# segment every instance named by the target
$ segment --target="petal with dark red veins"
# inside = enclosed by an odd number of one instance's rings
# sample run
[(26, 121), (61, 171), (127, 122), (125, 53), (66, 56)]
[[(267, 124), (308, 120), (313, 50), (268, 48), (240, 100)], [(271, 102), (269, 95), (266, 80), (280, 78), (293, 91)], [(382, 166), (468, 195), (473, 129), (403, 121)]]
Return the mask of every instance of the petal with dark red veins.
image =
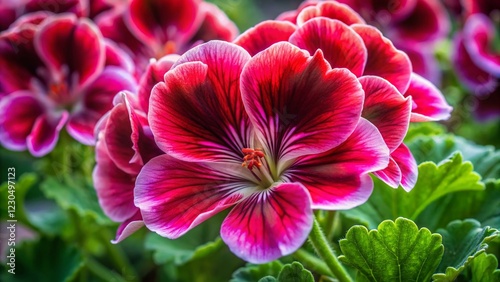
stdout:
[(106, 57), (105, 66), (116, 66), (121, 68), (130, 73), (134, 73), (135, 68), (134, 63), (131, 57), (122, 49), (114, 42), (108, 39), (104, 39), (106, 51)]
[(164, 57), (157, 61), (158, 60), (152, 58), (145, 72), (141, 77), (139, 84), (138, 92), (139, 102), (141, 107), (143, 111), (147, 113), (149, 110), (149, 101), (152, 89), (158, 83), (163, 81), (165, 73), (171, 68), (178, 59), (180, 55), (172, 54)]
[(267, 190), (256, 192), (235, 206), (224, 221), (221, 228), (221, 236), (232, 252), (241, 258), (251, 263), (266, 263), (277, 259), (283, 256), (291, 254), (303, 245), (312, 227), (313, 219), (310, 196), (304, 187), (299, 183), (282, 183)]
[(412, 190), (416, 183), (418, 176), (418, 166), (411, 152), (403, 142), (395, 151), (391, 153), (391, 158), (396, 162), (399, 167), (401, 171), (402, 178), (401, 179), (401, 185), (406, 192)]
[(101, 34), (97, 27), (87, 18), (78, 19), (73, 15), (64, 14), (62, 15), (56, 15), (44, 21), (41, 26), (34, 39), (36, 50), (51, 72), (54, 82), (59, 83), (65, 82), (72, 86), (82, 86), (94, 79), (103, 69), (105, 60), (105, 48), (103, 39)]
[(235, 39), (234, 43), (242, 47), (246, 50), (253, 56), (259, 52), (260, 52), (272, 45), (272, 44), (283, 41), (288, 41), (290, 37), (295, 31), (297, 28), (295, 25), (288, 22), (282, 21), (274, 21), (270, 20), (268, 21), (264, 21), (249, 29)]
[(424, 78), (414, 73), (411, 75), (411, 82), (409, 88), (404, 94), (405, 97), (411, 97), (413, 105), (412, 107), (411, 122), (433, 121), (444, 120), (449, 118), (453, 109), (447, 102), (440, 90), (430, 82)]
[(234, 23), (230, 20), (224, 12), (215, 5), (211, 3), (205, 2), (201, 2), (199, 7), (200, 9), (200, 13), (204, 14), (204, 18), (200, 26), (194, 35), (189, 41), (195, 43), (193, 42), (199, 41), (206, 42), (210, 40), (216, 40), (231, 41), (235, 38), (238, 33), (238, 29)]
[(367, 119), (378, 128), (391, 152), (399, 146), (403, 140), (408, 130), (412, 106), (411, 99), (404, 98), (392, 84), (381, 78), (376, 76), (364, 76), (359, 79), (365, 93), (365, 99), (363, 109), (362, 116)]
[(348, 139), (338, 147), (319, 155), (313, 155), (300, 158), (289, 168), (285, 170), (284, 178), (290, 181), (302, 183), (310, 193), (314, 209), (325, 209), (330, 210), (349, 209), (364, 203), (371, 194), (373, 187), (371, 179), (367, 173), (383, 169), (389, 164), (389, 150), (377, 128), (365, 119), (361, 119), (356, 129)]
[(186, 0), (182, 1), (174, 0), (131, 0), (126, 19), (128, 25), (137, 37), (142, 39), (151, 44), (156, 45), (153, 47), (161, 47), (169, 41), (179, 42), (184, 41), (192, 36), (196, 29), (201, 23), (203, 15), (199, 13), (198, 7), (200, 0)]
[(374, 172), (374, 173), (377, 177), (388, 185), (393, 188), (398, 188), (401, 182), (402, 178), (402, 174), (401, 170), (398, 165), (392, 157), (391, 157), (389, 161), (389, 165), (384, 169)]
[(355, 23), (364, 24), (365, 22), (357, 13), (348, 6), (334, 1), (330, 1), (326, 2), (320, 2), (314, 6), (310, 6), (303, 9), (300, 13), (297, 18), (297, 25), (300, 26), (309, 20), (313, 18), (320, 17), (324, 17), (338, 20), (348, 25), (355, 24)]
[(10, 150), (23, 150), (27, 148), (26, 139), (29, 136), (38, 117), (42, 115), (45, 111), (44, 107), (40, 101), (36, 99), (32, 93), (24, 91), (16, 92), (5, 97), (0, 102), (0, 141), (3, 146)]
[(476, 65), (480, 67), (483, 70), (497, 77), (500, 77), (500, 52), (495, 52), (489, 48), (492, 46), (496, 32), (494, 24), (489, 18), (481, 14), (470, 16), (464, 26), (463, 34), (464, 40), (463, 42), (467, 50), (469, 55)]
[(267, 153), (272, 159), (285, 161), (303, 155), (320, 153), (330, 149), (345, 141), (355, 128), (358, 122), (361, 113), (364, 96), (361, 86), (355, 76), (346, 69), (331, 69), (324, 59), (321, 51), (316, 52), (314, 56), (310, 56), (304, 51), (286, 42), (274, 44), (274, 45), (253, 57), (246, 65), (242, 74), (241, 84), (243, 101), (252, 122), (256, 128), (256, 132)]
[(423, 43), (424, 42), (431, 43), (444, 38), (448, 33), (450, 29), (450, 22), (446, 10), (440, 1), (430, 0), (417, 0), (415, 6), (407, 16), (397, 21), (392, 21), (388, 33), (390, 38), (397, 38), (397, 40), (413, 44)]
[(116, 244), (120, 242), (125, 239), (132, 234), (137, 231), (144, 226), (144, 223), (142, 219), (142, 214), (141, 216), (140, 211), (136, 211), (138, 212), (132, 217), (123, 222), (119, 227), (116, 233), (115, 239), (111, 241), (111, 243)]
[(368, 53), (368, 56), (363, 75), (372, 75), (379, 76), (387, 80), (395, 86), (401, 93), (405, 92), (409, 85), (412, 68), (410, 60), (406, 54), (396, 49), (390, 40), (386, 38), (374, 27), (367, 25), (360, 25), (356, 24), (351, 27), (362, 37)]
[(92, 176), (100, 206), (108, 217), (114, 221), (118, 222), (122, 222), (130, 218), (138, 212), (138, 208), (134, 206), (134, 194), (135, 180), (138, 174), (129, 174), (118, 168), (112, 160), (109, 155), (108, 149), (102, 135), (96, 146), (96, 160), (97, 164), (94, 169)]
[(56, 115), (52, 113), (47, 113), (43, 114), (37, 118), (34, 124), (31, 132), (28, 136), (26, 140), (28, 149), (33, 156), (40, 157), (45, 155), (51, 151), (55, 146), (58, 140), (60, 131), (68, 119), (69, 114), (65, 111), (61, 113)]
[(257, 185), (244, 178), (251, 177), (250, 172), (238, 164), (222, 164), (194, 162), (185, 162), (166, 155), (162, 155), (152, 159), (142, 169), (136, 181), (136, 186), (134, 196), (136, 205), (141, 211), (146, 227), (162, 236), (173, 239), (177, 238), (212, 216), (240, 201), (255, 190)]
[(360, 36), (348, 26), (340, 21), (321, 17), (311, 19), (298, 28), (290, 38), (290, 42), (303, 49), (308, 50), (310, 54), (314, 54), (316, 50), (321, 49), (325, 58), (330, 64), (332, 68), (347, 68), (357, 76), (361, 76), (367, 60), (367, 51)]
[(239, 81), (243, 66), (249, 60), (250, 56), (243, 48), (230, 43), (219, 41), (212, 41), (193, 48), (182, 56), (171, 70), (165, 74), (165, 82), (159, 83), (153, 88), (150, 100), (149, 115), (149, 123), (159, 148), (175, 157), (190, 161), (218, 161), (223, 160), (241, 163), (243, 155), (241, 149), (251, 146), (251, 126), (241, 100)]

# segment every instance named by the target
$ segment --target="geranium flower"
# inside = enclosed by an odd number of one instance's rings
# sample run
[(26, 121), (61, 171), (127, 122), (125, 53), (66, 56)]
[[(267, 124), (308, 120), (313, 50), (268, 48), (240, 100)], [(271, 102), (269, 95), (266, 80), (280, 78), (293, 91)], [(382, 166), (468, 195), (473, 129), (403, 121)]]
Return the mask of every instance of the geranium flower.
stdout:
[(93, 132), (95, 124), (103, 114), (112, 107), (112, 98), (121, 90), (136, 91), (135, 81), (128, 72), (121, 68), (113, 65), (121, 60), (107, 60), (106, 51), (111, 55), (113, 51), (112, 47), (107, 48), (96, 26), (86, 19), (78, 19), (72, 14), (54, 15), (44, 19), (32, 17), (30, 13), (28, 20), (18, 19), (22, 22), (0, 35), (0, 133), (2, 145), (11, 150), (29, 150), (33, 156), (42, 156), (51, 151), (57, 142), (59, 132), (66, 124), (66, 129), (71, 136), (81, 143), (89, 145), (94, 143)]
[[(449, 31), (450, 27), (449, 20), (444, 7), (439, 1), (429, 0), (406, 0), (402, 1), (382, 0), (358, 1), (360, 0), (338, 0), (335, 2), (346, 4), (359, 13), (364, 20), (380, 29), (399, 49), (409, 53), (410, 59), (415, 66), (414, 71), (435, 83), (438, 84), (440, 80), (440, 73), (438, 64), (433, 53), (433, 44), (438, 41), (445, 38)], [(343, 8), (340, 16), (333, 12), (341, 8), (331, 8), (334, 6), (333, 1), (306, 1), (296, 10), (283, 13), (276, 19), (289, 21), (299, 24), (298, 19), (299, 14), (304, 10), (309, 10), (304, 14), (311, 13), (316, 13), (319, 15), (340, 20), (348, 24), (351, 24), (343, 18), (346, 14)]]
[(487, 120), (500, 116), (500, 53), (490, 49), (494, 42), (497, 31), (493, 22), (483, 14), (478, 13), (470, 16), (467, 20), (462, 31), (457, 33), (454, 39), (452, 57), (452, 61), (454, 65), (461, 82), (470, 90), (475, 97), (476, 104), (474, 110), (476, 117), (480, 120)]
[(128, 51), (138, 66), (139, 77), (150, 58), (159, 58), (168, 54), (181, 54), (196, 45), (206, 41), (216, 39), (230, 41), (234, 39), (238, 32), (236, 27), (218, 7), (213, 4), (195, 0), (178, 1), (172, 0), (133, 0), (123, 9), (115, 9), (101, 14), (96, 21), (104, 36), (118, 43), (120, 47)]
[[(333, 1), (329, 1), (303, 8), (296, 18), (296, 25), (286, 21), (265, 21), (248, 30), (233, 41), (247, 50), (252, 54), (256, 54), (278, 41), (288, 41), (312, 54), (320, 49), (329, 63), (334, 68), (347, 68), (358, 77), (363, 78), (363, 88), (367, 94), (363, 116), (373, 122), (380, 130), (391, 152), (392, 157), (389, 168), (376, 174), (389, 185), (396, 188), (401, 184), (406, 191), (412, 189), (417, 178), (417, 165), (411, 154), (402, 142), (408, 127), (407, 112), (411, 110), (411, 121), (415, 122), (447, 119), (450, 115), (451, 110), (440, 91), (431, 83), (422, 77), (412, 72), (412, 66), (406, 54), (396, 49), (390, 40), (386, 38), (374, 27), (364, 24), (364, 20), (348, 6)], [(386, 98), (380, 96), (373, 102), (369, 102), (371, 92), (377, 92), (376, 88), (367, 89), (372, 85), (380, 85)], [(384, 104), (384, 111), (380, 111), (380, 104)], [(385, 82), (377, 82), (381, 77)], [(411, 96), (411, 101), (405, 99)], [(368, 114), (375, 111), (375, 115)]]
[(134, 204), (133, 192), (136, 178), (140, 170), (150, 159), (163, 153), (155, 144), (147, 119), (147, 110), (149, 106), (149, 97), (151, 90), (155, 84), (163, 80), (163, 74), (169, 70), (179, 56), (171, 55), (163, 58), (158, 61), (152, 60), (148, 66), (147, 70), (141, 78), (137, 94), (124, 91), (117, 95), (114, 101), (115, 105), (99, 122), (96, 128), (97, 143), (96, 148), (96, 164), (93, 174), (93, 179), (99, 202), (104, 212), (110, 219), (121, 223), (113, 243), (118, 243), (143, 226), (142, 217), (139, 210)]
[(142, 169), (136, 181), (135, 204), (141, 211), (145, 225), (152, 231), (169, 238), (177, 238), (218, 212), (234, 206), (222, 224), (221, 237), (235, 254), (250, 262), (263, 263), (294, 252), (304, 243), (312, 227), (313, 217), (312, 209), (348, 209), (366, 202), (374, 185), (368, 173), (387, 167), (390, 152), (377, 128), (361, 116), (364, 94), (360, 82), (348, 69), (332, 69), (319, 49), (313, 56), (289, 43), (278, 43), (252, 57), (241, 47), (223, 41), (212, 41), (196, 47), (185, 53), (152, 91), (148, 119), (158, 147), (167, 153), (152, 159)]

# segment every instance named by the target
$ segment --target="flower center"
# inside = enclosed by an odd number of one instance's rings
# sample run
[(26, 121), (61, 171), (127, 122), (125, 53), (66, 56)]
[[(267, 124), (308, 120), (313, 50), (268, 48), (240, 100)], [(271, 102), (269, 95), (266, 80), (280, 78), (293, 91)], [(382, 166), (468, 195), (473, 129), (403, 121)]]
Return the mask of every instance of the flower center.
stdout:
[(174, 54), (177, 52), (177, 47), (175, 42), (170, 40), (171, 41), (167, 41), (164, 45), (159, 47), (156, 52), (156, 58), (159, 59), (165, 55)]
[(68, 88), (66, 84), (67, 83), (50, 83), (48, 91), (49, 98), (58, 103), (64, 104), (68, 102)]
[(257, 167), (259, 170), (262, 165), (261, 159), (265, 157), (265, 155), (262, 149), (258, 148), (254, 149), (250, 148), (243, 148), (242, 151), (245, 154), (242, 165), (243, 167), (247, 167), (251, 172), (253, 168), (253, 167)]
[(261, 148), (243, 148), (242, 151), (244, 155), (242, 165), (242, 167), (246, 167), (250, 171), (254, 178), (256, 183), (264, 189), (271, 187), (276, 180), (272, 176), (270, 164), (268, 161), (264, 152)]

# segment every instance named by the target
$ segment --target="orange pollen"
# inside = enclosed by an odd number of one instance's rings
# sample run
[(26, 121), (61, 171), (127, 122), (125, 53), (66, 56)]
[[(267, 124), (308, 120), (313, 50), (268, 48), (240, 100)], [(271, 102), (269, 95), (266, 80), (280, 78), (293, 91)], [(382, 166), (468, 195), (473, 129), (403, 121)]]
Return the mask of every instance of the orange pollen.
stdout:
[(162, 57), (169, 54), (173, 54), (176, 53), (176, 46), (175, 42), (171, 41), (169, 41), (165, 44), (164, 44), (158, 55), (158, 58)]
[(57, 100), (64, 96), (67, 92), (67, 87), (65, 83), (51, 83), (49, 87), (49, 96)]
[(243, 148), (242, 151), (245, 155), (243, 158), (242, 167), (246, 167), (250, 170), (254, 169), (252, 168), (257, 166), (258, 170), (262, 165), (261, 159), (265, 157), (265, 155), (262, 149), (258, 148), (254, 149), (250, 148)]

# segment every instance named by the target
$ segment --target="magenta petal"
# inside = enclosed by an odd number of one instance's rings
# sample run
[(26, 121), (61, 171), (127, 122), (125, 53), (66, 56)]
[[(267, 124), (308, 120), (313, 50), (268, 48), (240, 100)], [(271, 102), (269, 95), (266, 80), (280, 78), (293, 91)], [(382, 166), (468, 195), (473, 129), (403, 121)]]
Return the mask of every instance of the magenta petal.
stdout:
[(50, 20), (44, 21), (35, 37), (35, 46), (40, 56), (47, 66), (56, 80), (68, 79), (69, 85), (83, 85), (90, 81), (98, 75), (104, 66), (105, 56), (105, 48), (102, 36), (97, 27), (89, 20), (84, 18), (78, 19), (73, 15), (64, 14), (51, 17)]
[(59, 137), (59, 133), (62, 128), (68, 119), (68, 112), (63, 112), (57, 116), (52, 116), (50, 112), (42, 115), (37, 118), (33, 126), (32, 130), (30, 134), (27, 138), (27, 145), (28, 149), (33, 156), (40, 157), (45, 155), (51, 151), (55, 146)]
[(314, 54), (318, 48), (323, 51), (325, 59), (329, 62), (332, 68), (347, 68), (357, 76), (361, 76), (367, 60), (367, 51), (360, 36), (345, 24), (339, 21), (321, 17), (311, 19), (298, 28), (290, 38), (290, 42), (303, 49), (308, 50), (310, 54)]
[(150, 100), (149, 117), (149, 122), (159, 148), (175, 157), (190, 161), (212, 161), (219, 160), (234, 161), (241, 163), (243, 155), (241, 149), (250, 146), (251, 132), (250, 122), (244, 109), (239, 86), (240, 75), (244, 65), (251, 58), (244, 49), (236, 45), (220, 41), (212, 41), (196, 47), (185, 53), (177, 62), (173, 69), (166, 73), (164, 82), (158, 84), (153, 88)]
[(178, 59), (179, 55), (172, 54), (164, 57), (157, 61), (152, 58), (145, 72), (141, 77), (139, 84), (138, 94), (139, 100), (140, 105), (143, 111), (147, 113), (149, 110), (149, 101), (152, 89), (158, 83), (163, 81), (165, 73), (171, 68)]
[(134, 63), (131, 57), (122, 49), (114, 42), (108, 39), (104, 39), (106, 51), (106, 57), (105, 66), (116, 66), (121, 68), (129, 73), (134, 73), (135, 68)]
[(450, 22), (446, 11), (441, 1), (429, 0), (417, 0), (415, 6), (408, 15), (399, 21), (393, 22), (389, 33), (391, 38), (396, 38), (400, 41), (406, 42), (410, 44), (416, 44), (426, 42), (434, 42), (445, 37), (450, 29)]
[(97, 164), (94, 169), (92, 177), (101, 208), (108, 217), (114, 221), (118, 222), (122, 222), (130, 218), (138, 212), (138, 208), (134, 206), (134, 190), (136, 174), (129, 174), (118, 168), (109, 156), (109, 153), (105, 141), (101, 139), (97, 142), (96, 149), (96, 160)]
[(489, 92), (496, 87), (496, 78), (491, 74), (482, 69), (474, 62), (464, 44), (464, 38), (462, 33), (457, 33), (453, 41), (451, 60), (455, 68), (455, 70), (462, 83), (472, 91), (474, 95), (479, 96)]
[(141, 216), (140, 211), (136, 211), (138, 212), (132, 217), (123, 222), (119, 227), (116, 233), (116, 235), (115, 239), (111, 241), (111, 243), (116, 244), (127, 238), (129, 236), (137, 231), (144, 226), (144, 223), (142, 219), (142, 214)]
[(367, 173), (377, 171), (387, 167), (389, 160), (389, 150), (377, 128), (368, 121), (362, 118), (355, 130), (347, 140), (336, 148), (319, 155), (312, 155), (300, 158), (287, 170), (284, 177), (291, 181), (301, 183), (307, 188), (311, 195), (314, 209), (326, 209), (331, 210), (352, 208), (365, 202), (371, 194), (373, 183)]
[(255, 193), (236, 205), (224, 221), (221, 228), (221, 237), (233, 253), (245, 260), (252, 263), (265, 263), (293, 253), (305, 242), (312, 227), (313, 219), (309, 194), (300, 183), (283, 183), (266, 190)]
[(403, 140), (408, 130), (412, 105), (411, 99), (404, 98), (392, 84), (381, 78), (376, 76), (364, 76), (359, 79), (365, 93), (365, 100), (363, 108), (362, 116), (370, 121), (378, 128), (391, 152), (399, 146)]
[(474, 114), (476, 118), (480, 121), (486, 121), (500, 117), (500, 83), (497, 79), (497, 84), (495, 89), (492, 92), (477, 98), (475, 102), (474, 109)]
[(283, 21), (287, 21), (296, 24), (297, 22), (297, 18), (300, 12), (307, 7), (316, 5), (319, 1), (317, 0), (307, 0), (303, 2), (302, 2), (298, 8), (296, 10), (286, 11), (280, 14), (276, 19), (276, 20)]
[(210, 40), (214, 40), (231, 41), (235, 38), (238, 33), (238, 29), (234, 23), (230, 20), (224, 12), (215, 5), (211, 3), (207, 2), (201, 2), (199, 8), (200, 6), (200, 13), (204, 14), (204, 19), (197, 31), (190, 41), (193, 42), (199, 41), (206, 42)]
[(26, 139), (31, 132), (37, 118), (43, 114), (45, 110), (41, 102), (33, 97), (32, 93), (23, 91), (21, 92), (17, 92), (3, 98), (0, 102), (0, 141), (3, 146), (10, 150), (23, 150), (27, 148)]
[(351, 25), (356, 23), (363, 24), (366, 22), (357, 13), (348, 6), (334, 1), (328, 1), (324, 2), (320, 2), (314, 6), (305, 7), (299, 14), (297, 18), (297, 25), (301, 26), (310, 19), (318, 17), (324, 17), (338, 20), (348, 25)]
[(406, 53), (411, 61), (413, 72), (417, 73), (431, 82), (435, 85), (439, 86), (441, 83), (442, 72), (440, 68), (439, 63), (437, 59), (434, 54), (433, 47), (424, 45), (411, 46), (404, 44), (402, 45), (398, 45), (398, 49)]
[(181, 1), (175, 0), (131, 0), (129, 6), (127, 17), (128, 25), (137, 37), (142, 39), (149, 44), (158, 45), (162, 45), (171, 40), (175, 41), (184, 40), (192, 36), (195, 30), (200, 24), (202, 19), (199, 15), (198, 10), (199, 0), (185, 0)]
[(368, 56), (366, 66), (363, 73), (365, 75), (372, 75), (379, 76), (387, 80), (395, 86), (401, 93), (405, 92), (409, 85), (412, 68), (410, 60), (406, 54), (396, 49), (390, 40), (386, 38), (374, 27), (367, 25), (360, 25), (356, 24), (351, 27), (360, 35), (363, 40), (368, 52)]
[(391, 157), (389, 161), (389, 164), (385, 169), (374, 172), (374, 173), (377, 177), (388, 185), (393, 188), (398, 188), (401, 182), (402, 178), (402, 174), (401, 170), (398, 165), (392, 157)]
[(290, 37), (295, 31), (297, 28), (295, 25), (288, 22), (280, 21), (274, 21), (270, 20), (268, 21), (264, 21), (249, 29), (235, 39), (234, 43), (242, 47), (246, 50), (253, 56), (258, 53), (264, 50), (273, 44), (279, 42), (284, 41), (288, 41)]
[(489, 48), (493, 45), (494, 39), (496, 32), (494, 23), (487, 17), (481, 14), (477, 14), (469, 17), (464, 27), (463, 35), (465, 40), (463, 41), (468, 52), (471, 58), (475, 63), (478, 66), (485, 71), (495, 76), (500, 76), (500, 52), (495, 52)]
[(142, 169), (136, 181), (135, 196), (135, 204), (141, 211), (146, 227), (162, 236), (173, 239), (177, 238), (212, 216), (238, 202), (254, 188), (255, 184), (238, 176), (237, 174), (250, 174), (248, 170), (237, 164), (227, 165), (228, 166), (196, 162), (185, 162), (166, 155), (161, 155), (149, 161)]
[(243, 102), (252, 122), (257, 129), (257, 133), (268, 154), (277, 159), (285, 160), (308, 154), (322, 153), (336, 146), (345, 140), (355, 128), (359, 119), (364, 96), (361, 86), (355, 76), (346, 69), (331, 69), (319, 50), (314, 56), (310, 56), (304, 51), (286, 42), (274, 44), (274, 45), (253, 57), (245, 66), (242, 76), (241, 83)]
[(392, 158), (398, 165), (401, 171), (402, 177), (401, 181), (401, 185), (405, 191), (410, 191), (415, 186), (418, 176), (418, 166), (411, 152), (406, 145), (402, 143), (398, 149), (391, 153)]
[(411, 79), (410, 87), (408, 89), (404, 94), (405, 98), (411, 96), (413, 105), (412, 108), (411, 122), (432, 121), (445, 120), (449, 118), (453, 109), (446, 101), (441, 91), (430, 82), (417, 74), (413, 73)]

